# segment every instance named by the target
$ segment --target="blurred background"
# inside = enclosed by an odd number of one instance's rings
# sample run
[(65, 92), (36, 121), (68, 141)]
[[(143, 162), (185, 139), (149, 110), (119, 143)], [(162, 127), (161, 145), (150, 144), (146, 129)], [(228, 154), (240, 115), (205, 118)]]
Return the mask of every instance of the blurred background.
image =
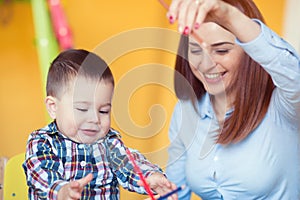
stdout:
[[(175, 53), (179, 36), (176, 30), (178, 24), (170, 25), (166, 17), (166, 9), (156, 0), (111, 0), (107, 1), (99, 0), (80, 1), (76, 0), (61, 0), (61, 4), (70, 35), (72, 47), (86, 49), (100, 54), (110, 65), (116, 81), (116, 89), (113, 103), (112, 126), (121, 132), (125, 144), (142, 152), (152, 161), (165, 168), (167, 158), (166, 149), (169, 143), (167, 135), (170, 117), (176, 101), (172, 84)], [(51, 61), (62, 48), (55, 37), (54, 31), (43, 20), (49, 16), (50, 8), (42, 9), (38, 6), (42, 0), (0, 0), (0, 135), (0, 155), (9, 158), (25, 151), (26, 142), (29, 134), (34, 130), (45, 126), (50, 120), (46, 112), (44, 103), (45, 93), (45, 75)], [(300, 33), (299, 29), (300, 13), (299, 0), (254, 0), (263, 13), (267, 23), (273, 30), (286, 39), (299, 51), (300, 45)], [(133, 194), (122, 190), (121, 199), (144, 199), (145, 196)], [(166, 0), (166, 4), (170, 4), (171, 0)], [(45, 34), (49, 40), (44, 39)], [(66, 46), (69, 41), (65, 41)]]

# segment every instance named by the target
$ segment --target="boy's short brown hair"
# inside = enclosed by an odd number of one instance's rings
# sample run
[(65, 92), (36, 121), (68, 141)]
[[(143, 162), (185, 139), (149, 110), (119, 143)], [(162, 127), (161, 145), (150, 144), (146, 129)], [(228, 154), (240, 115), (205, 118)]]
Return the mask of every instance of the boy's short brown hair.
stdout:
[(113, 84), (114, 86), (114, 79), (110, 69), (104, 60), (94, 53), (85, 50), (79, 49), (71, 49), (63, 52), (58, 55), (51, 64), (48, 73), (46, 86), (46, 90), (47, 96), (51, 96), (59, 98), (68, 88), (71, 81), (77, 76), (82, 76), (89, 79), (96, 80), (103, 80)]

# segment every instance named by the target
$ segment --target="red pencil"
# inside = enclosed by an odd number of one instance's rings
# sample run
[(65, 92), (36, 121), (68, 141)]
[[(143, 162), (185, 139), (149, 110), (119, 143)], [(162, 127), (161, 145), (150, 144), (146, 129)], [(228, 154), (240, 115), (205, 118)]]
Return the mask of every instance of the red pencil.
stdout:
[(127, 147), (126, 149), (126, 153), (128, 154), (129, 158), (131, 161), (134, 167), (134, 169), (139, 176), (141, 180), (146, 191), (151, 198), (151, 200), (155, 200), (154, 196), (149, 185), (147, 183), (144, 176), (143, 175), (140, 169), (137, 165), (131, 153)]

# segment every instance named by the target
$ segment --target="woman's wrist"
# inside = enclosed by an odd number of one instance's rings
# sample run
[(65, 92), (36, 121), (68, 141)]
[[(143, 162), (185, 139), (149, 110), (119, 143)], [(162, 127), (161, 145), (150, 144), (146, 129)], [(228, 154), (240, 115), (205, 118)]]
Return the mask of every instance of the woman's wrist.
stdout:
[(229, 31), (236, 36), (237, 39), (244, 43), (251, 41), (254, 39), (260, 34), (261, 30), (260, 25), (258, 24), (250, 18), (242, 13), (242, 12), (235, 7), (232, 7), (226, 18), (224, 18), (222, 25), (224, 27)]

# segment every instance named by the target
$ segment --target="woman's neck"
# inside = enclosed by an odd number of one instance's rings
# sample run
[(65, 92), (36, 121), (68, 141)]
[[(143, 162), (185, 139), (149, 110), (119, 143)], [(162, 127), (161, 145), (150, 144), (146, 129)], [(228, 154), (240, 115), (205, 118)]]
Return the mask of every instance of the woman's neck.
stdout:
[(225, 116), (226, 112), (232, 108), (233, 104), (232, 98), (228, 95), (224, 93), (224, 94), (217, 95), (211, 96), (211, 100), (215, 114), (219, 123), (220, 123), (224, 122), (225, 118)]

